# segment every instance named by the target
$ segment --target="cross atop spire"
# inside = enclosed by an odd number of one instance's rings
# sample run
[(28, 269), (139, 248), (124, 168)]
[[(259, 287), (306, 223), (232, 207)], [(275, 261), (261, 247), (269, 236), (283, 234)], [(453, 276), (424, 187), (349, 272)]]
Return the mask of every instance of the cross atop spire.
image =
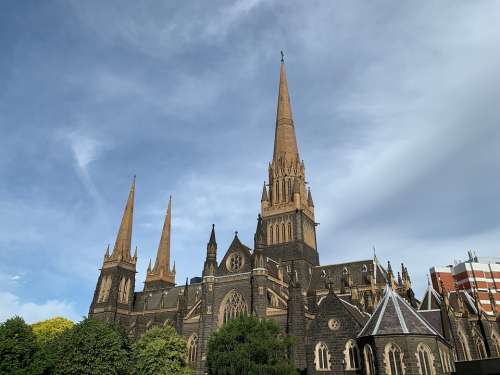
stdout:
[(114, 260), (122, 260), (129, 261), (131, 257), (131, 239), (132, 235), (133, 215), (134, 202), (135, 186), (136, 176), (134, 175), (132, 183), (125, 208), (115, 243), (111, 257)]
[(290, 161), (299, 159), (298, 149), (294, 127), (290, 100), (283, 56), (282, 57), (280, 69), (280, 76), (276, 123), (275, 135), (274, 152), (273, 159), (285, 158)]

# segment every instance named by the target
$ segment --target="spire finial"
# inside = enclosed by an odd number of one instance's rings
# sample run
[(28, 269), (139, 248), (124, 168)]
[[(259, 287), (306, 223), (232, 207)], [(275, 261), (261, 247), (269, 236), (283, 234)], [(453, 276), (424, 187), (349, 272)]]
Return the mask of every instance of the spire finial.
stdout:
[(281, 55), (281, 62), (284, 63), (284, 54), (283, 50), (280, 51)]
[(113, 250), (112, 254), (112, 258), (115, 259), (129, 261), (131, 256), (130, 254), (131, 250), (131, 243), (133, 220), (134, 197), (135, 189), (135, 175), (134, 175), (131, 187), (129, 193), (127, 201), (122, 218)]

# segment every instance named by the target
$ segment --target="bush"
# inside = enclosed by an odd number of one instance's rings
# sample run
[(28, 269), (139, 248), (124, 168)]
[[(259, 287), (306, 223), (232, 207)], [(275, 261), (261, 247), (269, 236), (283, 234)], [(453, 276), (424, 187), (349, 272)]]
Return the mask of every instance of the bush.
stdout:
[(0, 324), (0, 374), (9, 375), (16, 375), (29, 374), (31, 364), (37, 348), (35, 337), (30, 326), (26, 324), (22, 318), (18, 317), (14, 317)]
[(172, 326), (167, 326), (163, 327), (156, 327), (149, 330), (133, 345), (133, 360), (136, 375), (187, 375), (193, 373), (187, 366), (187, 347), (186, 342), (176, 331)]
[(114, 325), (101, 321), (90, 319), (86, 319), (69, 329), (65, 330), (57, 339), (52, 342), (48, 349), (53, 355), (53, 365), (52, 374), (59, 375), (75, 374), (82, 375), (93, 375), (97, 374), (120, 375), (129, 373), (129, 364), (130, 348), (128, 339), (123, 331)]
[(207, 362), (208, 372), (211, 375), (292, 375), (299, 374), (287, 357), (288, 350), (293, 343), (289, 338), (284, 336), (282, 331), (276, 322), (269, 320), (260, 320), (254, 317), (248, 317), (244, 316), (230, 321), (212, 335), (209, 341)]

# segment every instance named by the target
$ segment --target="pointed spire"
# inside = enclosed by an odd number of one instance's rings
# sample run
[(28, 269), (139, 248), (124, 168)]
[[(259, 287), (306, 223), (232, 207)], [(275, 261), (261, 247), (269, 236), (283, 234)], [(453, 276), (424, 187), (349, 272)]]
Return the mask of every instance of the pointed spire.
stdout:
[(110, 246), (108, 243), (106, 250), (105, 255), (106, 259), (107, 258), (110, 256), (109, 252)]
[(148, 270), (147, 268), (148, 273), (151, 272), (151, 258), (149, 261)]
[(314, 207), (314, 205), (311, 192), (310, 188), (308, 188), (308, 204), (310, 207)]
[(160, 242), (158, 248), (155, 264), (153, 268), (154, 272), (158, 272), (163, 271), (165, 275), (168, 273), (170, 266), (170, 247), (171, 225), (171, 212), (172, 198), (170, 195), (163, 227)]
[(266, 185), (266, 184), (264, 181), (263, 189), (262, 193), (261, 202), (265, 202), (269, 201)]
[(136, 245), (133, 258), (137, 260), (138, 254), (138, 248)]
[(277, 160), (282, 157), (288, 160), (299, 160), (299, 156), (291, 109), (290, 97), (289, 96), (284, 61), (282, 57), (280, 68), (280, 77), (276, 124), (275, 135), (274, 154), (273, 159)]
[(134, 175), (128, 198), (121, 222), (112, 254), (112, 258), (116, 260), (124, 260), (128, 261), (130, 259), (133, 216), (135, 185), (136, 177)]

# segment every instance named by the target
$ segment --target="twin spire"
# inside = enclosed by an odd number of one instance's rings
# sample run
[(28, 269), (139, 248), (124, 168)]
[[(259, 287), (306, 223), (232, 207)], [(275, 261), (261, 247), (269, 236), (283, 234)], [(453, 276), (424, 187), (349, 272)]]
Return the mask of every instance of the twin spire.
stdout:
[[(134, 176), (121, 222), (114, 247), (111, 255), (109, 255), (109, 246), (105, 256), (105, 264), (111, 262), (123, 262), (135, 265), (137, 261), (137, 248), (133, 257), (131, 254), (131, 244), (133, 221), (133, 215), (136, 177)], [(171, 214), (172, 200), (170, 196), (160, 241), (158, 248), (156, 260), (153, 268), (151, 268), (151, 261), (147, 271), (146, 284), (153, 281), (160, 284), (175, 285), (175, 265), (170, 270), (170, 253), (171, 231)]]
[[(135, 253), (134, 257), (131, 257), (131, 244), (133, 220), (134, 199), (135, 191), (135, 185), (136, 177), (134, 176), (121, 222), (111, 257), (107, 256), (108, 260), (115, 261), (122, 261), (135, 263), (137, 259), (137, 253)], [(109, 255), (108, 252), (105, 254)]]

